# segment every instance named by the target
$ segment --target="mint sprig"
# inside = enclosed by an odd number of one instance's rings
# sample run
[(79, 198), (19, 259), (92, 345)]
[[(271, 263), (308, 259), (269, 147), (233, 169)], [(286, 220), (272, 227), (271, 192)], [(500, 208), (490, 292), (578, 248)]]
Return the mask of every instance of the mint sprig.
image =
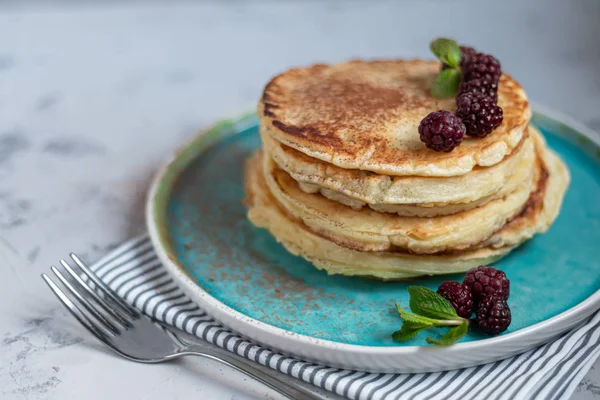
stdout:
[(458, 68), (460, 64), (461, 52), (457, 42), (451, 39), (443, 38), (438, 38), (430, 43), (430, 49), (439, 60), (446, 65), (452, 68)]
[(447, 68), (440, 71), (430, 89), (431, 94), (437, 98), (446, 98), (454, 96), (457, 92), (461, 78), (460, 67), (461, 53), (460, 48), (454, 39), (440, 38), (430, 42), (430, 49), (434, 54)]
[(451, 320), (459, 318), (454, 308), (448, 300), (435, 292), (425, 287), (419, 286), (409, 286), (408, 290), (410, 297), (410, 307), (413, 312), (431, 318), (449, 320)]
[(396, 304), (396, 308), (403, 321), (401, 329), (391, 334), (394, 340), (402, 341), (410, 339), (414, 337), (420, 332), (427, 329), (441, 327), (452, 327), (440, 339), (436, 339), (429, 337), (426, 338), (427, 342), (434, 345), (441, 345), (446, 346), (454, 343), (465, 335), (468, 331), (469, 321), (466, 319), (458, 316), (455, 310), (452, 306), (446, 299), (429, 289), (421, 286), (409, 286), (410, 304), (411, 312)]
[(431, 344), (446, 346), (454, 343), (465, 335), (468, 331), (469, 324), (468, 320), (464, 320), (462, 324), (453, 328), (449, 329), (443, 337), (439, 339), (434, 339), (430, 337), (426, 337), (426, 341)]
[(453, 69), (449, 68), (441, 71), (437, 76), (433, 84), (430, 89), (432, 95), (437, 98), (448, 98), (452, 97), (457, 93), (461, 78), (461, 73), (457, 69)]

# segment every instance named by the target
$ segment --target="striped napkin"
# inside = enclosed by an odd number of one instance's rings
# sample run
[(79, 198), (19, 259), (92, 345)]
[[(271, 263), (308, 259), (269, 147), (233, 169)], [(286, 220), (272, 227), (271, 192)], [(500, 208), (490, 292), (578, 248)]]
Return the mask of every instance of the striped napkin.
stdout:
[(166, 272), (154, 251), (148, 236), (144, 235), (126, 242), (96, 263), (92, 267), (99, 277), (130, 303), (148, 315), (249, 359), (350, 399), (516, 399), (568, 399), (600, 354), (600, 311), (554, 342), (511, 358), (486, 365), (451, 371), (419, 374), (379, 374), (337, 369), (305, 362), (276, 353), (239, 337), (218, 323), (200, 309), (183, 293)]

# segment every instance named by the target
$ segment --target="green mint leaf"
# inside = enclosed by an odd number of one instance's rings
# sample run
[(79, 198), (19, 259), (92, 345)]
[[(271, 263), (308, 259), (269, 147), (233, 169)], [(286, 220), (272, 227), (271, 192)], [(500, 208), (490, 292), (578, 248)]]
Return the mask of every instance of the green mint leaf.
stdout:
[(456, 320), (460, 319), (450, 302), (435, 292), (425, 287), (419, 286), (409, 286), (408, 291), (410, 295), (410, 307), (413, 312), (429, 318), (445, 320)]
[(404, 309), (400, 305), (396, 303), (396, 308), (404, 322), (407, 323), (426, 325), (430, 327), (436, 326), (439, 321), (416, 314)]
[[(416, 336), (420, 331), (435, 327), (440, 327), (456, 325), (466, 325), (468, 328), (468, 321), (459, 317), (455, 314), (452, 319), (435, 319), (414, 313), (406, 310), (396, 303), (395, 306), (403, 321), (402, 328), (392, 334), (393, 339), (400, 341), (408, 340)], [(413, 306), (413, 298), (426, 298), (434, 296), (439, 296), (435, 293), (426, 288), (416, 286), (412, 286), (408, 288), (411, 295), (411, 309)], [(457, 335), (461, 332), (456, 332), (457, 326), (449, 331), (455, 332), (451, 335), (448, 333), (444, 337), (439, 340), (440, 344), (450, 344), (452, 340), (457, 340), (464, 335), (464, 333), (455, 339), (453, 335)], [(425, 309), (429, 309), (428, 306), (429, 303), (425, 303)], [(417, 304), (414, 308), (418, 308)], [(430, 340), (436, 341), (434, 338)]]
[(393, 340), (402, 341), (408, 340), (416, 336), (422, 330), (430, 328), (432, 326), (429, 324), (422, 324), (406, 322), (402, 325), (401, 329), (393, 333), (392, 336)]
[(461, 79), (461, 75), (459, 70), (450, 68), (441, 71), (437, 76), (430, 90), (432, 95), (437, 98), (447, 98), (455, 96), (457, 92)]
[(445, 346), (451, 345), (464, 336), (465, 336), (468, 331), (469, 324), (468, 320), (464, 320), (464, 322), (460, 325), (450, 329), (447, 332), (442, 338), (438, 339), (434, 339), (430, 337), (426, 337), (426, 341), (431, 344)]
[(430, 43), (430, 49), (434, 54), (442, 63), (447, 65), (453, 68), (458, 68), (460, 64), (460, 60), (461, 56), (460, 48), (455, 40), (444, 38), (440, 38), (435, 40)]
[(421, 331), (435, 326), (436, 322), (435, 320), (412, 313), (404, 309), (397, 303), (395, 305), (403, 321), (401, 329), (393, 333), (392, 336), (394, 340), (402, 341), (410, 339), (417, 335)]

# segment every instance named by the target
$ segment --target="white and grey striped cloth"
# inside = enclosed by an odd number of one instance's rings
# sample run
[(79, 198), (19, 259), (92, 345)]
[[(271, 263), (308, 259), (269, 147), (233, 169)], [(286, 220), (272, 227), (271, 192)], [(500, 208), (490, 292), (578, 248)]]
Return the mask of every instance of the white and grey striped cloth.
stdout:
[(115, 249), (93, 266), (98, 276), (134, 306), (151, 316), (252, 360), (320, 387), (352, 399), (567, 399), (600, 354), (600, 311), (572, 331), (554, 342), (515, 357), (487, 365), (452, 371), (420, 374), (376, 374), (337, 369), (305, 362), (281, 355), (243, 339), (216, 322), (193, 303), (170, 278), (157, 257), (148, 238), (144, 235), (127, 242)]

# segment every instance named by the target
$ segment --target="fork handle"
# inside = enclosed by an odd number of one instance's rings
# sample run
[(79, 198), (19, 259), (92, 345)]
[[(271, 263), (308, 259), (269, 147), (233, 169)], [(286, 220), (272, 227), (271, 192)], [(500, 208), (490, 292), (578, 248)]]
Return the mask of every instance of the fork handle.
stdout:
[(291, 399), (298, 400), (322, 400), (322, 398), (292, 385), (260, 369), (246, 361), (227, 353), (221, 353), (217, 355), (211, 354), (203, 347), (196, 349), (194, 345), (191, 345), (178, 354), (182, 356), (187, 355), (194, 355), (214, 360), (220, 362), (253, 378), (283, 395)]

